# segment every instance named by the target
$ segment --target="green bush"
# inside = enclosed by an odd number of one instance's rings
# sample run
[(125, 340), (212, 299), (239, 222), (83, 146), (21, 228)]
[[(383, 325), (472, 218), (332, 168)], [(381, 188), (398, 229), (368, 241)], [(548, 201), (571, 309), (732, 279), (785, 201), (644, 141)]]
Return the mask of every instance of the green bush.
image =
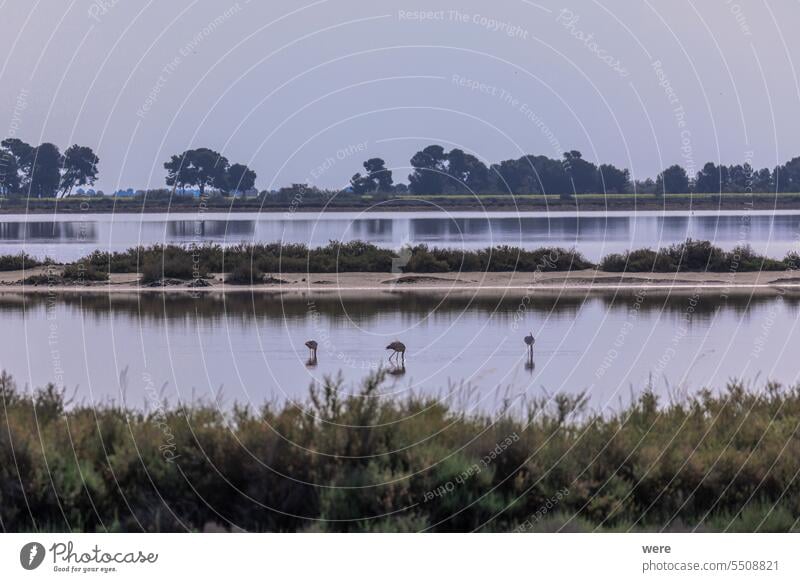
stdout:
[(790, 531), (800, 515), (800, 483), (796, 478), (800, 444), (795, 434), (800, 411), (800, 388), (771, 385), (755, 393), (734, 382), (721, 392), (702, 390), (689, 397), (663, 403), (649, 390), (616, 411), (593, 412), (582, 395), (531, 399), (522, 410), (470, 413), (436, 397), (412, 394), (400, 398), (384, 395), (382, 372), (368, 377), (359, 391), (345, 391), (340, 382), (329, 380), (311, 389), (307, 400), (220, 409), (216, 404), (199, 401), (175, 407), (163, 402), (147, 412), (114, 404), (68, 403), (64, 392), (50, 385), (34, 391), (19, 389), (8, 375), (0, 376), (0, 522), (5, 532), (82, 530), (165, 531), (202, 530), (209, 522), (256, 531), (554, 531), (563, 527), (580, 530), (681, 530)]
[(609, 254), (602, 259), (599, 266), (600, 270), (610, 272), (663, 272), (667, 273), (684, 272), (726, 272), (783, 271), (800, 267), (800, 258), (790, 253), (782, 260), (777, 260), (755, 253), (750, 246), (739, 246), (730, 251), (724, 251), (707, 241), (695, 241), (690, 239), (682, 243), (670, 246), (657, 251), (650, 249), (641, 249), (619, 254)]
[(153, 282), (168, 278), (188, 280), (192, 279), (195, 275), (195, 270), (193, 261), (191, 255), (179, 247), (169, 246), (171, 247), (163, 247), (160, 252), (154, 252), (150, 251), (143, 254), (142, 279), (143, 282)]
[(698, 271), (703, 272), (707, 271), (718, 272), (728, 270), (729, 266), (725, 252), (708, 241), (695, 241), (690, 239), (685, 242), (668, 247), (665, 251), (679, 271)]
[(45, 264), (47, 261), (40, 261), (23, 252), (15, 255), (4, 255), (0, 256), (0, 271), (14, 271), (33, 268)]
[[(111, 253), (98, 251), (81, 260), (94, 266), (99, 270), (114, 273), (143, 273), (146, 281), (154, 281), (166, 277), (190, 279), (197, 269), (201, 274), (231, 272), (244, 262), (250, 262), (261, 273), (285, 273), (390, 272), (400, 257), (394, 251), (359, 241), (343, 243), (331, 241), (327, 246), (311, 249), (301, 244), (244, 244), (227, 247), (209, 245), (187, 248), (174, 245), (142, 247)], [(410, 259), (400, 266), (407, 272), (510, 271), (560, 271), (591, 268), (595, 266), (573, 250), (550, 248), (527, 250), (504, 246), (473, 251), (432, 248), (420, 244), (402, 251), (403, 256), (410, 251)]]
[(97, 281), (104, 281), (108, 280), (108, 273), (98, 270), (95, 266), (90, 263), (75, 263), (64, 266), (62, 277), (66, 280), (78, 282)]
[(649, 249), (639, 249), (621, 254), (610, 254), (604, 257), (600, 264), (600, 270), (608, 272), (673, 272), (678, 268), (671, 257), (667, 254)]
[(542, 272), (580, 270), (593, 268), (594, 264), (585, 259), (581, 254), (574, 250), (555, 247), (550, 247), (528, 250), (504, 245), (472, 251), (453, 249), (429, 248), (425, 245), (420, 245), (411, 248), (411, 258), (404, 268), (404, 272), (450, 272), (469, 271), (508, 272), (512, 271), (529, 272)]
[(424, 245), (414, 248), (408, 261), (402, 268), (403, 272), (408, 273), (442, 273), (451, 271), (450, 266), (446, 260), (438, 258), (435, 254), (430, 252)]
[(246, 285), (257, 284), (263, 282), (264, 274), (255, 266), (250, 262), (245, 260), (238, 264), (225, 279), (226, 283)]
[[(548, 247), (530, 250), (505, 245), (475, 250), (430, 247), (423, 245), (407, 247), (399, 252), (358, 241), (343, 243), (332, 241), (326, 246), (313, 249), (301, 244), (244, 244), (227, 247), (212, 245), (185, 247), (174, 245), (142, 247), (111, 253), (97, 251), (80, 261), (94, 266), (97, 271), (116, 273), (143, 273), (145, 281), (154, 281), (164, 278), (189, 279), (211, 273), (229, 273), (245, 262), (261, 273), (286, 273), (389, 272), (397, 265), (406, 273), (485, 272), (562, 272), (598, 268), (575, 249)], [(717, 272), (780, 271), (800, 268), (800, 256), (790, 253), (781, 261), (755, 253), (750, 247), (738, 247), (730, 251), (724, 251), (707, 241), (690, 240), (658, 250), (644, 249), (606, 255), (600, 262), (599, 269), (608, 272)], [(17, 265), (23, 259), (0, 256), (0, 265), (15, 261)]]

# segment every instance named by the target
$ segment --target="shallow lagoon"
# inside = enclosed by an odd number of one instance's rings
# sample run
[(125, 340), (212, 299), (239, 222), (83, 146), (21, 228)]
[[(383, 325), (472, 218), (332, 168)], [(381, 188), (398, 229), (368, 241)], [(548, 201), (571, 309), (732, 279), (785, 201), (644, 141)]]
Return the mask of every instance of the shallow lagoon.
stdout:
[(0, 217), (0, 255), (25, 251), (39, 257), (48, 255), (60, 261), (72, 261), (97, 249), (121, 251), (134, 246), (161, 243), (187, 244), (192, 243), (286, 242), (322, 246), (333, 240), (362, 240), (386, 247), (400, 249), (403, 245), (420, 243), (459, 248), (478, 248), (502, 244), (533, 248), (547, 246), (575, 247), (593, 261), (606, 254), (633, 248), (666, 246), (690, 238), (708, 240), (725, 249), (747, 243), (759, 252), (781, 259), (789, 250), (800, 250), (800, 211), (736, 211), (650, 212), (629, 212), (537, 213), (424, 212), (360, 213), (347, 212), (309, 213), (100, 214), (74, 215), (7, 215)]
[[(444, 395), (461, 385), (460, 398), (469, 392), (471, 401), (489, 406), (504, 396), (525, 394), (530, 396), (587, 390), (595, 406), (613, 406), (650, 385), (662, 395), (671, 396), (705, 386), (718, 388), (734, 377), (760, 387), (768, 377), (785, 383), (797, 382), (798, 368), (791, 355), (799, 339), (800, 298), (788, 296), (721, 299), (715, 295), (670, 297), (632, 293), (623, 296), (591, 295), (535, 298), (526, 309), (524, 323), (515, 330), (519, 299), (455, 298), (388, 293), (368, 300), (341, 299), (332, 293), (312, 299), (266, 294), (209, 295), (194, 299), (188, 295), (46, 296), (0, 295), (0, 321), (3, 327), (1, 365), (21, 383), (38, 386), (51, 381), (67, 387), (80, 401), (127, 400), (130, 405), (143, 405), (155, 392), (173, 402), (195, 398), (218, 399), (224, 404), (304, 397), (310, 383), (339, 374), (348, 388), (357, 384), (369, 371), (387, 364), (386, 344), (398, 338), (408, 345), (405, 372), (388, 378), (386, 394), (399, 394), (411, 390)], [(523, 338), (532, 329), (536, 336), (534, 366), (527, 365)], [(312, 337), (319, 342), (318, 364), (307, 367), (308, 352), (303, 343)]]

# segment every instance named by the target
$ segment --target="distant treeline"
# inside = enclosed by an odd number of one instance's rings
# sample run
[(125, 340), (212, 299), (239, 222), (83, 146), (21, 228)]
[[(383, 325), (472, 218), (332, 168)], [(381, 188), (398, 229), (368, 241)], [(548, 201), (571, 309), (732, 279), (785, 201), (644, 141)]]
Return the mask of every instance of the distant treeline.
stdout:
[[(475, 156), (457, 148), (446, 151), (441, 145), (430, 145), (415, 153), (409, 161), (413, 170), (408, 176), (408, 183), (395, 183), (393, 173), (382, 158), (370, 158), (363, 163), (364, 172), (353, 175), (348, 186), (340, 190), (325, 190), (313, 185), (298, 183), (258, 195), (288, 205), (300, 206), (310, 198), (332, 199), (350, 194), (360, 197), (411, 193), (417, 195), (477, 194), (556, 195), (569, 198), (574, 195), (596, 193), (629, 193), (661, 195), (687, 193), (777, 193), (800, 192), (800, 156), (773, 168), (755, 169), (748, 162), (727, 166), (708, 162), (693, 176), (680, 165), (671, 165), (653, 178), (632, 181), (629, 170), (606, 163), (598, 165), (587, 160), (576, 150), (565, 152), (560, 159), (539, 155), (528, 155), (487, 165)], [(0, 151), (0, 194), (19, 194), (40, 197), (67, 196), (78, 186), (93, 185), (97, 179), (99, 159), (89, 147), (73, 145), (62, 154), (57, 146), (48, 142), (35, 147), (15, 138), (2, 140)], [(209, 148), (196, 148), (173, 155), (164, 165), (170, 197), (190, 189), (202, 195), (237, 195), (256, 194), (256, 173), (246, 165), (238, 163), (231, 164), (225, 156)]]
[[(487, 165), (476, 157), (459, 149), (445, 150), (441, 145), (431, 145), (416, 153), (410, 160), (413, 171), (408, 177), (408, 184), (394, 182), (393, 174), (382, 158), (372, 158), (364, 162), (364, 173), (355, 173), (350, 182), (349, 191), (357, 195), (385, 196), (409, 193), (422, 196), (439, 195), (558, 195), (565, 198), (583, 194), (622, 194), (631, 193), (655, 195), (696, 193), (709, 194), (736, 194), (800, 192), (800, 156), (772, 169), (755, 169), (748, 163), (726, 166), (709, 162), (692, 177), (679, 165), (671, 165), (654, 178), (632, 181), (629, 170), (606, 164), (597, 165), (585, 159), (579, 151), (565, 152), (560, 160), (540, 155), (528, 155)], [(295, 184), (264, 195), (288, 205), (305, 202), (312, 198), (342, 199), (342, 192), (322, 190), (307, 184)]]
[(381, 158), (373, 158), (364, 163), (366, 175), (356, 174), (351, 181), (352, 190), (358, 193), (400, 191), (423, 195), (440, 194), (484, 194), (511, 193), (520, 195), (529, 194), (557, 194), (566, 196), (591, 193), (626, 193), (630, 192), (660, 194), (697, 192), (704, 193), (800, 192), (800, 156), (772, 169), (754, 169), (749, 163), (727, 166), (709, 162), (695, 175), (691, 177), (681, 165), (671, 165), (653, 179), (632, 182), (629, 170), (606, 164), (597, 165), (585, 159), (579, 151), (565, 152), (560, 160), (540, 155), (529, 155), (489, 165), (460, 149), (453, 149), (448, 152), (440, 145), (431, 145), (416, 153), (409, 161), (414, 170), (408, 177), (410, 183), (393, 185), (392, 175)]
[[(789, 252), (781, 261), (754, 252), (750, 247), (739, 247), (727, 252), (706, 241), (687, 241), (657, 250), (645, 249), (605, 256), (597, 265), (573, 249), (547, 247), (531, 250), (507, 246), (499, 246), (476, 250), (433, 248), (423, 245), (408, 246), (398, 252), (359, 241), (343, 243), (332, 241), (327, 246), (312, 248), (299, 244), (245, 244), (226, 247), (215, 245), (188, 247), (173, 245), (132, 248), (122, 252), (96, 251), (80, 260), (65, 266), (63, 277), (72, 280), (103, 281), (112, 273), (141, 273), (143, 282), (148, 283), (168, 279), (192, 280), (222, 273), (229, 273), (228, 282), (246, 284), (263, 282), (266, 277), (283, 273), (392, 272), (415, 273), (497, 272), (562, 272), (591, 269), (609, 272), (645, 273), (787, 271), (800, 267), (800, 256)], [(41, 261), (24, 254), (0, 256), (0, 271), (13, 271), (54, 263), (50, 260)]]
[(24, 193), (34, 197), (52, 197), (58, 195), (69, 195), (76, 186), (93, 185), (97, 179), (99, 159), (90, 147), (74, 144), (62, 154), (58, 147), (51, 143), (44, 143), (35, 147), (16, 138), (9, 138), (0, 142), (0, 193), (7, 195)]
[[(9, 138), (0, 142), (0, 194), (29, 196), (35, 198), (49, 198), (57, 196), (69, 196), (75, 187), (93, 185), (97, 180), (99, 159), (90, 147), (73, 145), (62, 154), (57, 146), (51, 143), (44, 143), (35, 147), (16, 138)], [(256, 173), (243, 164), (231, 164), (225, 156), (206, 148), (189, 149), (173, 156), (164, 165), (166, 172), (165, 183), (172, 188), (171, 195), (188, 187), (197, 187), (202, 196), (208, 188), (225, 195), (248, 192), (255, 186)]]
[(647, 386), (633, 402), (603, 413), (590, 410), (584, 394), (517, 399), (496, 398), (496, 410), (480, 414), (454, 405), (468, 390), (440, 398), (409, 393), (400, 399), (385, 396), (382, 385), (385, 374), (378, 372), (352, 393), (333, 380), (312, 387), (303, 401), (238, 405), (226, 411), (215, 402), (167, 403), (155, 388), (144, 388), (145, 410), (132, 408), (126, 403), (70, 404), (63, 391), (53, 386), (20, 390), (5, 373), (0, 381), (0, 526), (4, 532), (201, 531), (469, 532), (618, 531), (682, 531), (785, 532), (796, 530), (800, 507), (800, 484), (798, 480), (800, 389), (772, 385), (753, 393), (735, 382), (719, 392), (701, 390), (695, 395), (662, 403)]

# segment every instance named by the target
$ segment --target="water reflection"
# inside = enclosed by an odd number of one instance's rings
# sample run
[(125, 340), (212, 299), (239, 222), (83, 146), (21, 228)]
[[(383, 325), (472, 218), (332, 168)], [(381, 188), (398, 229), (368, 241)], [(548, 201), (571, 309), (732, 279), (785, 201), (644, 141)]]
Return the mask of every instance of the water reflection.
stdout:
[[(627, 213), (623, 212), (551, 213), (480, 213), (472, 212), (428, 213), (332, 213), (320, 214), (294, 213), (230, 213), (127, 215), (89, 215), (79, 220), (72, 216), (51, 217), (7, 215), (0, 218), (0, 254), (15, 253), (23, 250), (41, 257), (49, 250), (57, 260), (72, 260), (97, 248), (119, 250), (142, 244), (204, 242), (225, 244), (280, 241), (318, 246), (326, 244), (331, 240), (361, 240), (395, 248), (405, 244), (425, 243), (431, 245), (472, 248), (501, 244), (517, 245), (529, 248), (550, 245), (576, 248), (592, 260), (598, 260), (602, 255), (634, 248), (663, 246), (680, 242), (688, 238), (711, 240), (726, 250), (744, 242), (758, 251), (780, 259), (790, 250), (797, 249), (797, 234), (800, 230), (800, 212), (773, 212), (751, 211), (746, 213), (682, 212), (661, 213), (655, 212)], [(83, 242), (79, 247), (67, 245), (51, 247), (56, 242)]]
[(394, 377), (403, 377), (406, 373), (406, 368), (405, 363), (401, 361), (400, 363), (392, 362), (386, 370), (387, 374)]
[(74, 242), (96, 242), (98, 238), (98, 231), (97, 224), (93, 222), (54, 222), (0, 222), (0, 241), (15, 243), (22, 243), (26, 241), (45, 241), (69, 243)]
[[(222, 385), (226, 401), (261, 402), (266, 399), (304, 396), (310, 383), (341, 375), (346, 386), (352, 387), (380, 365), (390, 373), (386, 390), (393, 394), (411, 390), (436, 394), (461, 381), (476, 388), (480, 395), (494, 393), (499, 388), (528, 393), (588, 390), (596, 401), (612, 401), (651, 384), (666, 394), (677, 386), (692, 390), (707, 386), (719, 388), (735, 376), (753, 382), (772, 378), (785, 383), (796, 383), (798, 372), (789, 354), (799, 340), (800, 297), (707, 297), (694, 304), (689, 297), (648, 295), (637, 305), (636, 295), (536, 296), (524, 310), (522, 322), (518, 322), (520, 299), (418, 296), (405, 293), (388, 293), (369, 299), (352, 300), (331, 295), (308, 298), (275, 294), (210, 295), (195, 299), (187, 295), (64, 295), (53, 298), (3, 293), (0, 298), (2, 364), (23, 384), (40, 385), (50, 381), (76, 387), (81, 399), (121, 398), (119, 376), (127, 368), (128, 397), (134, 402), (149, 382), (166, 387), (166, 396), (173, 400), (204, 395), (215, 399)], [(389, 363), (385, 346), (396, 339), (408, 346), (407, 363), (398, 357)], [(536, 329), (535, 354), (529, 353), (523, 340), (529, 329)], [(304, 344), (311, 336), (319, 342), (317, 355)]]
[[(491, 315), (502, 320), (514, 317), (520, 305), (520, 299), (438, 294), (423, 295), (411, 292), (389, 292), (356, 300), (333, 293), (308, 299), (294, 294), (277, 293), (251, 293), (209, 294), (194, 298), (187, 293), (162, 294), (97, 294), (61, 293), (58, 298), (59, 303), (81, 317), (92, 317), (105, 322), (111, 314), (149, 321), (167, 320), (171, 325), (192, 324), (199, 319), (211, 322), (264, 320), (291, 323), (313, 317), (329, 322), (348, 320), (366, 323), (379, 320), (388, 313), (414, 320), (422, 316), (451, 315), (469, 311), (484, 316)], [(637, 305), (635, 291), (612, 294), (588, 294), (540, 295), (526, 305), (526, 310), (539, 315), (554, 313), (566, 317), (575, 317), (589, 304), (605, 311), (625, 314), (636, 305), (636, 310), (646, 313), (684, 314), (690, 298), (680, 295), (652, 294)], [(716, 294), (699, 297), (688, 316), (708, 322), (720, 311), (745, 318), (754, 308), (775, 303), (775, 297), (767, 295), (731, 295), (724, 299)], [(41, 309), (51, 300), (45, 294), (30, 294), (2, 293), (0, 297), (0, 313), (34, 311)], [(800, 296), (788, 293), (780, 297), (780, 302), (794, 309), (800, 308)]]
[(525, 370), (532, 374), (535, 370), (535, 364), (532, 355), (529, 355), (526, 360), (525, 365)]
[(228, 221), (218, 220), (173, 220), (165, 223), (167, 230), (168, 236), (175, 240), (192, 240), (197, 238), (209, 241), (225, 241), (229, 237), (241, 237), (245, 240), (252, 237), (255, 232), (256, 222), (252, 220), (232, 220)]

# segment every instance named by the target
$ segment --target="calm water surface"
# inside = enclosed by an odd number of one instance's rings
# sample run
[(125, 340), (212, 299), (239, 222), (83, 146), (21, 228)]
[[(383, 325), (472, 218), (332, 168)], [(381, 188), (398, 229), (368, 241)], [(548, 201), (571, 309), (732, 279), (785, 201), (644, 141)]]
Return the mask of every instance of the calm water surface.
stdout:
[(122, 250), (141, 244), (207, 242), (227, 244), (242, 242), (271, 242), (280, 241), (318, 246), (333, 240), (365, 240), (384, 247), (399, 248), (406, 244), (424, 243), (451, 247), (478, 248), (500, 243), (531, 248), (547, 245), (575, 247), (593, 261), (605, 254), (633, 248), (664, 246), (690, 238), (710, 240), (727, 249), (740, 244), (749, 244), (759, 251), (781, 259), (791, 249), (797, 250), (800, 233), (800, 211), (768, 211), (732, 212), (698, 211), (691, 212), (638, 212), (530, 213), (431, 212), (421, 213), (259, 213), (151, 214), (106, 214), (81, 216), (7, 215), (0, 217), (0, 254), (15, 253), (23, 250), (40, 257), (47, 255), (61, 261), (74, 260), (97, 249)]
[[(519, 300), (423, 298), (388, 294), (371, 300), (348, 301), (332, 296), (314, 301), (242, 294), (194, 299), (187, 296), (95, 297), (68, 296), (58, 299), (0, 294), (0, 364), (22, 384), (40, 385), (51, 380), (76, 390), (77, 399), (89, 402), (126, 398), (130, 405), (142, 406), (159, 393), (171, 401), (222, 396), (225, 404), (305, 396), (310, 383), (340, 373), (347, 387), (355, 386), (371, 368), (386, 364), (385, 344), (399, 338), (409, 346), (404, 375), (390, 376), (385, 393), (422, 392), (440, 395), (463, 382), (474, 386), (473, 401), (493, 404), (501, 393), (537, 395), (588, 390), (594, 406), (615, 405), (650, 383), (664, 395), (705, 386), (719, 388), (736, 376), (758, 387), (768, 378), (787, 383), (796, 382), (800, 369), (796, 364), (800, 299), (787, 296), (721, 301), (717, 296), (695, 302), (690, 297), (602, 296), (533, 300), (519, 329), (512, 328)], [(530, 328), (537, 334), (534, 367), (527, 366), (523, 337)], [(303, 343), (312, 337), (320, 343), (318, 366), (306, 367), (307, 351)]]

